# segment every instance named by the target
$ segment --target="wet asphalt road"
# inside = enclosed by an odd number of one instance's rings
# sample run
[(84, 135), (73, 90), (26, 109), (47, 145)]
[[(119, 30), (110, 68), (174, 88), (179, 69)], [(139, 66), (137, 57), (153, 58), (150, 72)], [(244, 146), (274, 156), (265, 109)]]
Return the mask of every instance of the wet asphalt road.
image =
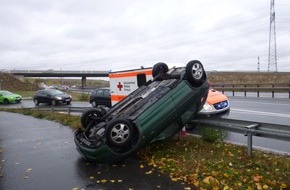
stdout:
[[(110, 190), (114, 189), (123, 190), (141, 190), (162, 189), (166, 190), (175, 189), (184, 189), (187, 187), (195, 188), (189, 185), (171, 181), (168, 176), (158, 173), (157, 169), (151, 168), (133, 156), (122, 163), (117, 165), (101, 165), (90, 163), (83, 159), (76, 150), (73, 140), (73, 132), (70, 128), (51, 121), (36, 119), (31, 117), (13, 113), (0, 112), (0, 151), (0, 175), (0, 190), (29, 190), (33, 189), (50, 190), (95, 189)], [(145, 168), (140, 167), (141, 165)]]

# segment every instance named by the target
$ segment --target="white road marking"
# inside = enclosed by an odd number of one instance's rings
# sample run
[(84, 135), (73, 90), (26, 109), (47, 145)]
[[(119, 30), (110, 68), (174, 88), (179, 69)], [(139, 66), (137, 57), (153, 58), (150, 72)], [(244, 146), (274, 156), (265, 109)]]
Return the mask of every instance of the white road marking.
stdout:
[(254, 104), (252, 103), (257, 104), (261, 104), (265, 105), (265, 104), (269, 105), (273, 105), (278, 106), (276, 105), (282, 106), (289, 106), (290, 104), (288, 105), (287, 104), (289, 103), (284, 104), (286, 103), (278, 103), (264, 102), (250, 101), (242, 101), (236, 100), (238, 101), (234, 100), (230, 100), (230, 102), (235, 102), (236, 104), (236, 102), (244, 104), (248, 104), (246, 103), (250, 104)]
[(231, 108), (230, 111), (246, 113), (251, 114), (262, 115), (266, 116), (270, 116), (279, 117), (286, 118), (290, 119), (290, 114), (285, 114), (277, 113), (267, 112), (255, 111), (251, 110), (237, 109)]

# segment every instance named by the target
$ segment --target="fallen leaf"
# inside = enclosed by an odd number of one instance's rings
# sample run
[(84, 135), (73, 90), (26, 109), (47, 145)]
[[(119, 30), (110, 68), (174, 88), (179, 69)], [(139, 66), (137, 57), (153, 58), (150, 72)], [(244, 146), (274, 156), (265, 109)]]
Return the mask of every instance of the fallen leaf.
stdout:
[(229, 190), (230, 189), (229, 186), (226, 185), (223, 189), (224, 190)]
[(286, 189), (287, 187), (288, 186), (284, 183), (282, 183), (280, 187), (280, 189)]
[(265, 186), (264, 184), (263, 189), (268, 189), (270, 187), (266, 185)]
[(152, 170), (148, 171), (144, 174), (148, 174), (146, 175), (151, 174), (152, 174)]
[(253, 178), (255, 182), (259, 182), (263, 177), (264, 176), (254, 175)]
[(176, 178), (172, 178), (170, 179), (175, 182), (179, 179)]
[(210, 177), (209, 176), (205, 178), (203, 180), (204, 183), (209, 184)]

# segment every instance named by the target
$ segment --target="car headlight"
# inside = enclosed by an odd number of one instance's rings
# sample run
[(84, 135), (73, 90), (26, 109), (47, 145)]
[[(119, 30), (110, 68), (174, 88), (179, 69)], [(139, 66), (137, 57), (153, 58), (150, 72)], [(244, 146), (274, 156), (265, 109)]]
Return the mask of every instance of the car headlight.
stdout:
[(54, 97), (58, 100), (62, 100), (62, 97), (55, 96), (57, 97)]
[(209, 104), (206, 102), (203, 107), (203, 110), (208, 111), (213, 111), (214, 110), (213, 106)]

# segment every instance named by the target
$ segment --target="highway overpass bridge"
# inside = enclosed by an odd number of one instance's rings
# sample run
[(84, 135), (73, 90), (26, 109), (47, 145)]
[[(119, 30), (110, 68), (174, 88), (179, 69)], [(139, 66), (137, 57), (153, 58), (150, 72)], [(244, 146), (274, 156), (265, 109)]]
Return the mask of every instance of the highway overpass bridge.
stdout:
[(21, 80), (22, 80), (26, 77), (80, 77), (82, 82), (82, 87), (85, 87), (86, 85), (86, 78), (89, 77), (108, 77), (109, 75), (109, 71), (56, 71), (51, 69), (49, 70), (13, 70), (7, 71), (10, 73), (16, 76)]

